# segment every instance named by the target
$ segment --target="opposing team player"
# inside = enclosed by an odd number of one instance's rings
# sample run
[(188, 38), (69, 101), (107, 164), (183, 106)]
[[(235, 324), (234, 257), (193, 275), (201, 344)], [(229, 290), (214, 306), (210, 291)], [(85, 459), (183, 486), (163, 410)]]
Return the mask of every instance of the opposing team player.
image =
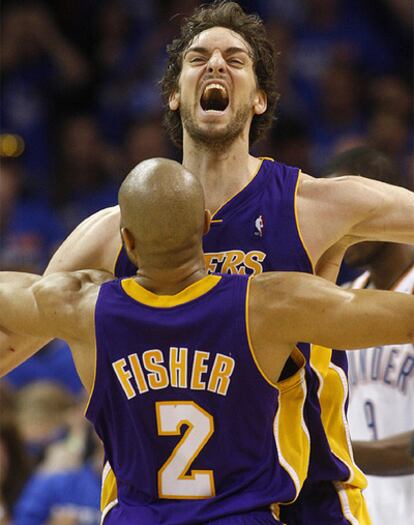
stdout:
[[(0, 277), (0, 324), (11, 331), (64, 338), (70, 343), (78, 372), (90, 395), (87, 415), (104, 443), (106, 455), (117, 482), (117, 498), (105, 508), (104, 524), (227, 525), (282, 524), (270, 510), (271, 504), (294, 500), (306, 475), (310, 447), (303, 414), (305, 396), (304, 359), (297, 348), (292, 355), (297, 371), (279, 383), (278, 379), (297, 339), (342, 347), (414, 341), (414, 297), (386, 292), (345, 291), (321, 278), (295, 272), (263, 274), (255, 277), (207, 275), (202, 249), (202, 234), (208, 230), (210, 216), (204, 209), (203, 191), (199, 181), (178, 163), (155, 158), (138, 165), (123, 184), (119, 194), (122, 235), (128, 255), (139, 269), (134, 277), (116, 280), (109, 273), (95, 270), (53, 274), (45, 277), (9, 272)], [(386, 325), (390, 315), (395, 318), (391, 327)]]
[[(368, 487), (364, 494), (374, 523), (378, 525), (386, 525), (393, 522), (403, 525), (409, 525), (414, 514), (414, 451), (410, 450), (414, 427), (414, 348), (412, 344), (379, 346), (366, 349), (358, 353), (351, 352), (349, 356), (350, 388), (349, 419), (351, 435), (356, 441), (354, 445), (356, 459), (367, 472), (375, 475), (368, 478)], [(351, 248), (344, 258), (352, 266), (365, 268), (365, 272), (351, 285), (355, 288), (370, 288), (396, 291), (410, 294), (414, 293), (414, 247), (400, 244), (375, 242), (359, 244)], [(333, 175), (339, 176), (350, 172), (359, 173), (369, 178), (395, 184), (399, 184), (399, 177), (389, 159), (377, 151), (362, 146), (342, 154), (333, 159), (327, 170)], [(370, 440), (371, 446), (364, 442)]]
[[(211, 231), (203, 238), (208, 271), (246, 274), (277, 270), (312, 272), (334, 281), (346, 247), (356, 242), (368, 239), (406, 243), (414, 242), (414, 196), (407, 190), (356, 177), (345, 177), (329, 180), (316, 179), (269, 159), (259, 159), (249, 154), (249, 146), (271, 126), (277, 96), (274, 86), (274, 54), (259, 18), (247, 15), (233, 2), (216, 2), (198, 10), (184, 23), (180, 37), (169, 46), (169, 59), (163, 81), (163, 91), (167, 106), (166, 117), (172, 139), (183, 147), (183, 165), (198, 175), (205, 191), (207, 208), (214, 210)], [(312, 456), (308, 482), (295, 504), (284, 510), (284, 522), (326, 525), (369, 524), (359, 490), (366, 485), (362, 473), (354, 466), (347, 433), (344, 410), (346, 394), (345, 355), (326, 352), (322, 354), (303, 348), (307, 360), (306, 373), (308, 388), (309, 429), (312, 437)], [(122, 250), (120, 255), (119, 210), (115, 208), (98, 213), (80, 225), (56, 253), (47, 271), (104, 268), (120, 276), (131, 275), (136, 271)], [(1, 342), (1, 369), (3, 373), (15, 366), (38, 348), (44, 342), (10, 337)]]

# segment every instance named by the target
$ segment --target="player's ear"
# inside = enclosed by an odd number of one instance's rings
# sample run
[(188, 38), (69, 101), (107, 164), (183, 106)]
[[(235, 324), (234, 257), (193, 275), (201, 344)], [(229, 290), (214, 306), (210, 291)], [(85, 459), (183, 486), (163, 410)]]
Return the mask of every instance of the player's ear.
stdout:
[(264, 113), (266, 111), (267, 107), (267, 97), (266, 93), (262, 90), (258, 89), (255, 96), (253, 108), (256, 115), (260, 115)]
[(180, 101), (180, 96), (179, 92), (175, 91), (170, 95), (169, 100), (169, 109), (172, 111), (176, 111), (179, 109)]
[(129, 230), (127, 228), (123, 227), (122, 229), (121, 227), (121, 236), (125, 247), (128, 253), (132, 253), (134, 251), (135, 247), (135, 240), (133, 236)]
[(210, 228), (212, 216), (211, 218), (211, 212), (207, 209), (205, 209), (204, 214), (204, 224), (203, 235), (205, 235), (209, 232)]

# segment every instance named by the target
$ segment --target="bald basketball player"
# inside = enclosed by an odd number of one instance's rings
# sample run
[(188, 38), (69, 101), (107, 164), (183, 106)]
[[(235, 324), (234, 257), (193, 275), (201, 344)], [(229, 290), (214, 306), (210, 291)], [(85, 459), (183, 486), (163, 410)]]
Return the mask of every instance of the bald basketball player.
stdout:
[[(166, 122), (172, 140), (183, 149), (183, 165), (199, 177), (206, 196), (206, 207), (214, 212), (210, 231), (204, 238), (204, 251), (208, 272), (255, 274), (267, 271), (296, 271), (314, 273), (334, 282), (346, 248), (362, 240), (379, 240), (414, 244), (414, 195), (407, 190), (355, 176), (346, 176), (333, 179), (317, 179), (269, 158), (261, 159), (249, 154), (250, 145), (263, 135), (272, 123), (277, 97), (274, 78), (274, 53), (261, 19), (248, 15), (234, 2), (216, 2), (198, 9), (183, 25), (181, 33), (168, 48), (169, 58), (162, 84), (166, 110)], [(343, 353), (321, 354), (302, 346), (307, 361), (306, 370), (309, 416), (307, 420), (312, 442), (312, 456), (306, 488), (292, 506), (283, 508), (283, 520), (290, 525), (342, 525), (370, 523), (359, 491), (367, 485), (361, 471), (354, 465), (344, 410), (347, 395), (346, 376), (346, 357)], [(46, 272), (91, 268), (104, 269), (119, 276), (133, 275), (136, 269), (120, 246), (119, 225), (119, 208), (115, 207), (100, 212), (85, 221), (69, 237), (53, 257)], [(15, 367), (45, 343), (44, 339), (9, 337), (4, 333), (0, 343), (0, 370), (3, 374)]]
[[(87, 414), (104, 444), (106, 456), (117, 483), (117, 497), (103, 509), (105, 525), (130, 525), (134, 523), (177, 525), (213, 524), (220, 525), (282, 524), (270, 509), (296, 498), (308, 470), (309, 440), (302, 421), (305, 393), (303, 354), (292, 348), (298, 339), (338, 348), (347, 348), (414, 341), (414, 298), (403, 294), (375, 291), (343, 290), (323, 279), (300, 273), (266, 273), (255, 277), (207, 275), (201, 241), (210, 226), (210, 214), (205, 209), (203, 191), (198, 179), (176, 162), (154, 158), (137, 165), (120, 188), (121, 233), (129, 258), (139, 269), (134, 277), (112, 281), (111, 273), (94, 270), (40, 276), (10, 272), (0, 274), (0, 325), (7, 330), (42, 337), (60, 337), (70, 344), (78, 373), (90, 396)], [(297, 371), (283, 381), (277, 382), (291, 353)]]

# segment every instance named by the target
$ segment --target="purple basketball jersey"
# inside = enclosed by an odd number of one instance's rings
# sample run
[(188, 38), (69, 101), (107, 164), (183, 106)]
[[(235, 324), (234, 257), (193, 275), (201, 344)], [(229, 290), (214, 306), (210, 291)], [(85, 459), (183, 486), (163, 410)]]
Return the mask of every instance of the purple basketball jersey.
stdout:
[[(95, 310), (96, 344), (97, 354), (95, 383), (86, 413), (104, 444), (106, 456), (116, 479), (117, 497), (105, 519), (105, 524), (128, 525), (134, 524), (195, 525), (241, 514), (248, 517), (238, 523), (260, 523), (248, 519), (249, 514), (265, 511), (269, 520), (262, 523), (279, 523), (270, 512), (271, 503), (288, 503), (296, 498), (308, 468), (309, 440), (303, 422), (303, 408), (306, 394), (303, 356), (297, 351), (298, 372), (275, 386), (265, 379), (257, 365), (250, 344), (247, 319), (248, 277), (210, 275), (174, 296), (158, 296), (144, 289), (132, 278), (108, 282), (101, 287)], [(279, 435), (279, 428), (293, 419), (298, 428), (293, 436)]]
[[(254, 274), (266, 271), (297, 271), (313, 273), (312, 263), (301, 238), (296, 212), (296, 195), (300, 170), (268, 159), (263, 159), (257, 174), (248, 185), (214, 213), (210, 231), (204, 238), (204, 247), (207, 269), (211, 272), (239, 274)], [(311, 437), (311, 458), (307, 484), (307, 493), (312, 500), (312, 486), (315, 486), (315, 498), (321, 491), (319, 483), (343, 481), (358, 490), (365, 486), (365, 478), (354, 464), (351, 449), (346, 420), (347, 380), (347, 362), (346, 353), (311, 348), (306, 344), (299, 344), (300, 348), (307, 360), (306, 375), (308, 394), (306, 402), (306, 421)], [(137, 271), (122, 249), (116, 264), (116, 276), (131, 276)], [(295, 518), (303, 513), (309, 519), (306, 511), (307, 501), (303, 498), (288, 507), (283, 507), (281, 517), (290, 524), (290, 511), (294, 512)], [(341, 500), (340, 493), (341, 488), (325, 492), (326, 498), (333, 498), (332, 504), (341, 512), (349, 504)], [(282, 377), (288, 377), (292, 368), (289, 362)], [(334, 525), (339, 524), (336, 517), (325, 522)]]

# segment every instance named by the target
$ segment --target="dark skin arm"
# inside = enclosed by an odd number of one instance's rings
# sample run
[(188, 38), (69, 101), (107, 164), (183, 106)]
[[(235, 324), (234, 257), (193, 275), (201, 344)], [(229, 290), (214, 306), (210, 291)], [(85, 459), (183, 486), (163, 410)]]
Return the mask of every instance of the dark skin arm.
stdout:
[(390, 437), (374, 441), (353, 441), (353, 448), (355, 461), (358, 465), (366, 474), (376, 476), (398, 476), (414, 474), (414, 430), (408, 432), (397, 434)]
[[(414, 297), (400, 293), (366, 290), (344, 290), (321, 278), (306, 274), (291, 272), (269, 272), (250, 279), (250, 294), (248, 300), (248, 319), (252, 348), (261, 367), (270, 381), (276, 382), (286, 362), (298, 340), (344, 349), (365, 347), (380, 344), (414, 342)], [(15, 272), (3, 272), (0, 277), (5, 277), (0, 284), (0, 325), (13, 332), (47, 338), (60, 337), (70, 344), (80, 377), (87, 389), (91, 386), (94, 354), (90, 349), (94, 344), (94, 309), (100, 284), (112, 278), (111, 273), (95, 270), (85, 270), (74, 272), (62, 272), (43, 277)]]
[(315, 266), (316, 274), (329, 280), (335, 282), (345, 252), (349, 246), (367, 240), (387, 241), (408, 244), (414, 244), (414, 193), (400, 187), (357, 176), (347, 176), (324, 179), (314, 178), (302, 173), (300, 180), (297, 198), (298, 223), (306, 246)]
[(371, 290), (345, 290), (321, 278), (307, 274), (292, 272), (268, 272), (251, 278), (249, 304), (249, 322), (252, 344), (257, 360), (271, 382), (277, 381), (285, 363), (297, 341), (309, 342), (331, 348), (346, 350), (386, 344), (409, 342), (414, 341), (414, 297), (400, 293)]
[(61, 272), (43, 276), (25, 273), (13, 272), (0, 272), (0, 327), (15, 334), (27, 334), (43, 340), (49, 340), (56, 337), (63, 339), (69, 344), (80, 379), (88, 392), (92, 389), (95, 355), (94, 307), (99, 293), (99, 285), (114, 278), (109, 272), (94, 270), (83, 270), (75, 272)]

